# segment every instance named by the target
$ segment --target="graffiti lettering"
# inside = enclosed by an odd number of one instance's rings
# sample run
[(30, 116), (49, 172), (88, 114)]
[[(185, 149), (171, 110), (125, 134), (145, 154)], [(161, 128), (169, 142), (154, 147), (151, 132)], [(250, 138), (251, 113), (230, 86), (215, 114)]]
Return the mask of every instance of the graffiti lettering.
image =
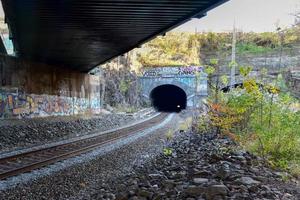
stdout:
[(143, 77), (163, 77), (170, 76), (174, 77), (179, 76), (193, 76), (198, 72), (203, 72), (203, 67), (199, 66), (190, 66), (188, 67), (168, 67), (152, 68), (147, 70), (143, 72)]
[(90, 99), (85, 98), (65, 97), (46, 95), (33, 95), (35, 94), (26, 95), (22, 93), (15, 93), (0, 91), (0, 119), (9, 118), (29, 118), (42, 116), (65, 115), (79, 114), (91, 111), (94, 113), (100, 112), (100, 101), (99, 97), (95, 97)]

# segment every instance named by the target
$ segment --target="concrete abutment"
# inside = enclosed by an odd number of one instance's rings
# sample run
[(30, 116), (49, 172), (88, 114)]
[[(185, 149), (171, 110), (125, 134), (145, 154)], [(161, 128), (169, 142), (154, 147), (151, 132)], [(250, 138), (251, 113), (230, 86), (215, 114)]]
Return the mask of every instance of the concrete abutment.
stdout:
[(99, 76), (82, 73), (57, 66), (53, 66), (44, 64), (28, 62), (14, 57), (1, 55), (0, 58), (0, 119), (15, 118), (27, 118), (47, 116), (82, 114), (87, 113), (96, 113), (100, 111), (100, 104), (99, 81), (100, 81)]

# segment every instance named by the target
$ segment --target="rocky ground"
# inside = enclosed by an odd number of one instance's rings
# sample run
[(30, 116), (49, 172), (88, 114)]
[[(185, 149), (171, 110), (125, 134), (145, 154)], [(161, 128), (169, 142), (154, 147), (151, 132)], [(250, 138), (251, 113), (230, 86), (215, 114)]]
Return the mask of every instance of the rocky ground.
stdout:
[(116, 114), (113, 113), (109, 114), (105, 114), (90, 116), (74, 116), (38, 118), (31, 119), (11, 120), (0, 120), (0, 152), (5, 152), (32, 146), (45, 144), (84, 135), (97, 131), (101, 132), (107, 130), (131, 123), (146, 116), (140, 115)]
[[(142, 137), (135, 140), (132, 140), (124, 145), (113, 147), (114, 150), (95, 156), (94, 154), (92, 160), (71, 166), (59, 171), (49, 174), (45, 174), (29, 181), (23, 182), (24, 178), (15, 177), (4, 181), (0, 181), (0, 199), (11, 200), (18, 200), (22, 199), (31, 200), (60, 200), (71, 199), (75, 200), (86, 199), (94, 199), (92, 195), (99, 192), (99, 187), (104, 183), (108, 182), (112, 179), (117, 179), (132, 171), (133, 166), (141, 166), (149, 160), (151, 160), (157, 155), (162, 152), (165, 145), (166, 134), (168, 130), (172, 130), (181, 122), (182, 118), (177, 114), (171, 121), (164, 126)], [(47, 167), (52, 169), (55, 165)], [(83, 155), (80, 157), (87, 157), (87, 155)], [(102, 152), (104, 150), (100, 149), (98, 151)]]
[[(9, 189), (0, 190), (0, 199), (14, 200), (19, 199), (41, 200), (39, 199), (56, 200), (64, 199), (73, 200), (86, 200), (90, 199), (101, 200), (138, 200), (157, 199), (218, 200), (226, 199), (247, 200), (269, 200), (274, 199), (283, 200), (300, 200), (300, 188), (298, 180), (292, 178), (286, 173), (273, 170), (267, 167), (262, 159), (242, 150), (229, 139), (215, 136), (211, 134), (200, 134), (178, 131), (172, 140), (168, 142), (166, 134), (184, 121), (188, 114), (182, 113), (176, 115), (170, 123), (151, 134), (116, 149), (99, 157), (95, 157), (92, 161), (73, 166), (59, 172), (36, 179), (28, 183), (20, 184)], [(172, 150), (163, 154), (165, 149)], [(287, 177), (292, 179), (287, 181)]]
[(176, 199), (201, 200), (205, 199), (212, 200), (230, 199), (243, 200), (266, 200), (271, 199), (286, 200), (291, 199), (296, 200), (300, 200), (300, 186), (296, 179), (285, 182), (281, 179), (289, 174), (274, 171), (267, 167), (261, 159), (247, 152), (240, 150), (227, 138), (221, 138), (207, 134), (200, 135), (198, 134), (189, 133), (179, 136), (170, 147), (172, 150), (172, 155), (168, 155), (162, 154), (158, 156), (151, 162), (146, 165), (136, 167), (132, 172), (125, 175), (122, 178), (114, 179), (99, 186), (99, 190), (93, 194), (91, 199), (115, 199), (122, 200), (129, 199), (133, 200), (160, 199)]

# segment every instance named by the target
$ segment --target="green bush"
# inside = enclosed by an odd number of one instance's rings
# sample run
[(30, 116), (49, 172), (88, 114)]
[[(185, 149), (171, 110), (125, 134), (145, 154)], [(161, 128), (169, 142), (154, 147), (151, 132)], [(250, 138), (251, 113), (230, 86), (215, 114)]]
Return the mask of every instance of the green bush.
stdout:
[(297, 103), (297, 101), (293, 99), (288, 95), (272, 95), (267, 92), (263, 93), (261, 97), (257, 98), (250, 94), (244, 89), (239, 89), (226, 94), (223, 103), (238, 115), (240, 120), (230, 128), (231, 133), (235, 134), (238, 142), (248, 150), (268, 160), (271, 165), (279, 168), (294, 171), (295, 174), (299, 176), (300, 162), (300, 112), (292, 109), (290, 105)]
[[(220, 94), (218, 103), (212, 103), (209, 108), (208, 117), (212, 129), (218, 127), (222, 134), (226, 134), (241, 144), (246, 149), (266, 159), (274, 167), (289, 170), (299, 177), (300, 175), (300, 112), (295, 105), (299, 105), (299, 101), (293, 98), (288, 94), (279, 92), (285, 87), (282, 83), (282, 78), (279, 77), (274, 85), (266, 83), (259, 83), (265, 85), (262, 89), (259, 84), (245, 73), (244, 76), (243, 88), (232, 89), (230, 92)], [(207, 129), (203, 121), (199, 121), (199, 129)], [(277, 88), (281, 86), (283, 88)]]
[(238, 43), (237, 46), (237, 52), (240, 54), (257, 54), (266, 53), (270, 52), (274, 50), (274, 48), (262, 46), (258, 46), (257, 44), (253, 43)]
[(282, 101), (282, 97), (278, 96), (275, 101), (272, 105), (264, 98), (263, 105), (263, 115), (262, 117), (259, 108), (252, 114), (250, 123), (250, 127), (253, 132), (256, 136), (254, 140), (250, 141), (245, 144), (247, 148), (263, 156), (268, 158), (272, 163), (275, 166), (283, 168), (288, 168), (289, 164), (294, 163), (298, 163), (300, 166), (300, 113), (290, 110), (288, 106), (285, 101)]

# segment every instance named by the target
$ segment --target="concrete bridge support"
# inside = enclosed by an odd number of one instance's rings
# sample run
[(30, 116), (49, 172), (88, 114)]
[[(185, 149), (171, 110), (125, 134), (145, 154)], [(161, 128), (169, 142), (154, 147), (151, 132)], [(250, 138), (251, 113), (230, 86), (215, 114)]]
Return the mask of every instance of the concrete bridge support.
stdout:
[(96, 113), (100, 111), (99, 77), (74, 71), (69, 69), (65, 69), (61, 66), (54, 66), (43, 64), (30, 62), (18, 59), (14, 57), (6, 56), (0, 56), (0, 119), (11, 118), (27, 118), (57, 115), (68, 115), (88, 113), (92, 112)]

